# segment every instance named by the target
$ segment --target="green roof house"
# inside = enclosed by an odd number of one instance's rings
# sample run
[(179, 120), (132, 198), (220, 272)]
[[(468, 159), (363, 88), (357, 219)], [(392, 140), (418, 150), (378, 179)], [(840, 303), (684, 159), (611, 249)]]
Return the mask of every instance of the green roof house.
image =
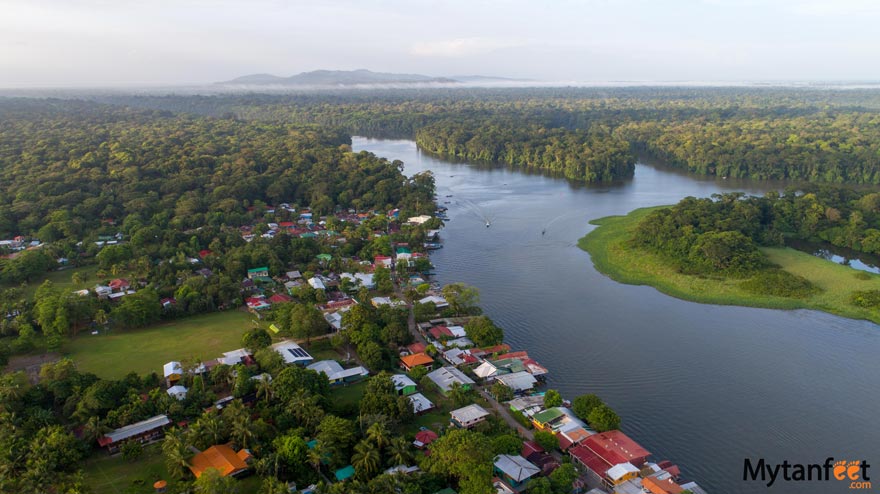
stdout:
[(258, 268), (248, 269), (248, 278), (252, 280), (256, 278), (269, 278), (269, 272), (268, 267), (260, 267)]

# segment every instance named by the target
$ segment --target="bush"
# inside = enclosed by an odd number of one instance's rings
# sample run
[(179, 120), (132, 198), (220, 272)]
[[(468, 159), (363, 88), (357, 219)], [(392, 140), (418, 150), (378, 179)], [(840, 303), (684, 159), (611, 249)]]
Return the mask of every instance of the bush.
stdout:
[(804, 298), (818, 291), (818, 290), (809, 280), (780, 269), (773, 269), (760, 272), (751, 278), (741, 283), (740, 287), (749, 292), (758, 295), (775, 296), (793, 298)]
[(871, 274), (868, 273), (864, 271), (857, 271), (854, 276), (856, 279), (864, 281), (870, 280), (872, 278)]
[(854, 291), (850, 296), (850, 300), (851, 304), (861, 308), (872, 309), (880, 307), (880, 290), (864, 290), (862, 291)]

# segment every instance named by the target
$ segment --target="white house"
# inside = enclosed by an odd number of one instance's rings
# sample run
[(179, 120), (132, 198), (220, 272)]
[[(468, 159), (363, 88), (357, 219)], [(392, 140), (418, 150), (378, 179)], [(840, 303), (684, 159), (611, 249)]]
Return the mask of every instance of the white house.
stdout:
[(470, 428), (479, 423), (484, 421), (491, 414), (480, 406), (476, 404), (472, 404), (465, 407), (451, 411), (450, 413), (452, 425), (461, 428)]
[(281, 355), (286, 364), (290, 364), (307, 365), (313, 362), (314, 358), (295, 342), (289, 340), (285, 340), (271, 345), (271, 348)]

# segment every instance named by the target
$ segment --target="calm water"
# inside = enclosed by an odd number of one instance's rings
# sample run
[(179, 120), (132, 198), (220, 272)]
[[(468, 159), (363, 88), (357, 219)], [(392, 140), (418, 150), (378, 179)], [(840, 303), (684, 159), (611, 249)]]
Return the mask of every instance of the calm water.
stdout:
[(587, 254), (576, 247), (577, 240), (593, 228), (587, 221), (647, 206), (674, 203), (685, 196), (706, 196), (727, 190), (760, 193), (779, 184), (718, 181), (639, 164), (633, 180), (615, 186), (579, 187), (562, 180), (508, 170), (449, 163), (420, 153), (413, 142), (355, 138), (353, 148), (404, 161), (407, 174), (429, 169), (435, 173), (440, 203), (448, 202), (450, 220), (441, 235), (445, 247), (431, 254), (440, 283), (460, 281), (479, 287), (485, 311), (506, 330), (506, 340), (516, 349), (525, 349), (551, 370), (550, 384), (569, 398), (584, 393), (597, 393), (623, 417), (623, 430), (660, 458), (679, 463), (684, 475), (714, 493), (802, 492), (809, 493), (849, 492), (844, 482), (780, 483), (768, 489), (761, 482), (742, 482), (743, 457), (805, 463), (822, 462), (828, 456), (844, 459), (869, 459), (876, 483), (880, 482), (880, 399), (876, 377), (880, 374), (880, 327), (871, 323), (840, 318), (814, 311), (781, 311), (696, 304), (671, 298), (651, 288), (617, 284), (595, 271)]

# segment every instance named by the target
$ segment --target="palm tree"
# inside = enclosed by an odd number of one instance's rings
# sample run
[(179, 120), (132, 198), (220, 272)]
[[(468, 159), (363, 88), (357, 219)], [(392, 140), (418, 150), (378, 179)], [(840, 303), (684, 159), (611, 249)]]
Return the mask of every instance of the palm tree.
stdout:
[(310, 465), (320, 474), (320, 467), (323, 457), (323, 450), (319, 442), (316, 446), (308, 450), (307, 455), (307, 460)]
[(379, 452), (370, 442), (362, 441), (354, 447), (355, 452), (351, 459), (352, 465), (357, 471), (359, 476), (366, 479), (373, 477), (380, 467), (381, 459)]
[(200, 417), (191, 427), (191, 433), (195, 442), (200, 446), (207, 447), (214, 445), (221, 444), (225, 436), (224, 431), (225, 428), (222, 419), (216, 414), (212, 412), (207, 412)]
[(375, 422), (366, 430), (366, 437), (374, 443), (379, 450), (383, 449), (389, 444), (389, 431), (383, 422)]
[(392, 466), (401, 465), (408, 465), (412, 458), (410, 451), (411, 444), (403, 437), (396, 437), (390, 441), (388, 448), (389, 459)]
[(88, 421), (84, 424), (83, 433), (83, 439), (90, 445), (94, 445), (105, 433), (110, 431), (111, 429), (105, 425), (101, 419), (97, 416), (91, 416)]
[(263, 398), (267, 401), (271, 400), (273, 396), (273, 388), (272, 383), (270, 379), (265, 378), (258, 381), (256, 391), (256, 395), (257, 399)]
[(250, 416), (240, 401), (232, 401), (223, 411), (223, 419), (230, 425), (232, 441), (241, 448), (247, 448), (251, 445), (254, 438), (254, 432), (251, 427)]
[(183, 478), (189, 465), (188, 460), (192, 454), (184, 440), (183, 432), (176, 429), (172, 429), (167, 432), (164, 440), (162, 446), (163, 453), (165, 457), (165, 464), (169, 473), (179, 479)]

